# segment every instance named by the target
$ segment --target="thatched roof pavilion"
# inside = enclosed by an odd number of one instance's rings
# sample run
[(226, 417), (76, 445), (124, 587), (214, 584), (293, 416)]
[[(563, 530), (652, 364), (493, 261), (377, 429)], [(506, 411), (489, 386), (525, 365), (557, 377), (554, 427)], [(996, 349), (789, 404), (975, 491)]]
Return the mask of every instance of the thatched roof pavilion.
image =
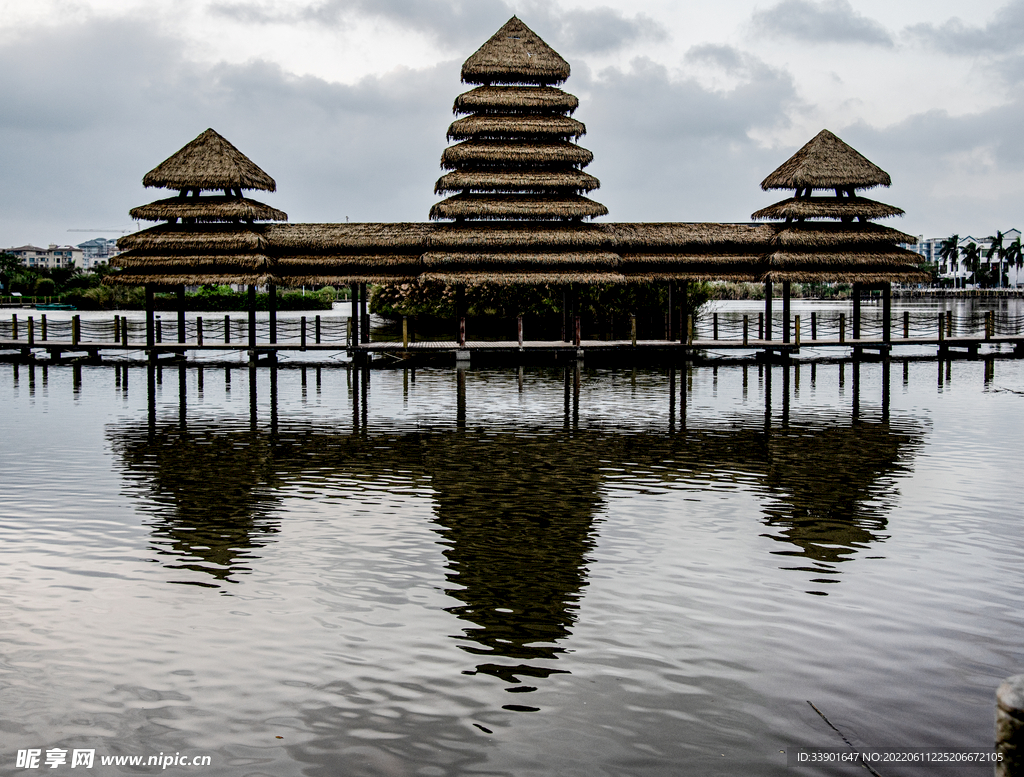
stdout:
[(177, 189), (178, 196), (134, 209), (131, 215), (166, 223), (120, 239), (122, 272), (109, 277), (107, 282), (125, 284), (193, 285), (203, 283), (278, 284), (287, 286), (445, 280), (452, 283), (589, 283), (688, 280), (834, 280), (883, 282), (920, 279), (916, 255), (897, 246), (915, 238), (872, 220), (903, 214), (901, 209), (859, 196), (857, 190), (890, 185), (890, 176), (826, 129), (761, 182), (764, 189), (793, 189), (794, 196), (754, 213), (765, 224), (665, 223), (595, 223), (588, 219), (607, 214), (607, 208), (586, 196), (599, 187), (598, 179), (584, 171), (594, 156), (575, 142), (586, 130), (574, 116), (580, 100), (558, 87), (570, 76), (569, 64), (515, 16), (464, 63), (461, 80), (475, 87), (457, 97), (448, 138), (455, 142), (443, 151), (436, 193), (448, 196), (430, 209), (431, 223), (299, 224), (258, 223), (287, 220), (285, 213), (241, 196), (244, 189), (276, 190), (274, 180), (218, 133), (208, 130), (144, 176), (145, 185)]

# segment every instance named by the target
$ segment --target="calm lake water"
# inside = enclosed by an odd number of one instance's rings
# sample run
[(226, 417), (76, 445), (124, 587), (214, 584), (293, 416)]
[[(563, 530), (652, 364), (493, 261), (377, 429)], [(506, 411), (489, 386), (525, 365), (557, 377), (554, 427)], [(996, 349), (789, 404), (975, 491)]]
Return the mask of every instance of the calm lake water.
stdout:
[[(234, 369), (0, 366), (0, 548), (0, 688), (0, 774), (32, 774), (14, 764), (20, 748), (96, 749), (95, 773), (154, 773), (160, 770), (99, 765), (100, 755), (209, 754), (210, 767), (166, 769), (210, 775), (811, 775), (864, 773), (859, 767), (789, 768), (786, 754), (801, 748), (846, 746), (806, 702), (811, 701), (857, 747), (992, 749), (994, 690), (1004, 677), (1024, 671), (1021, 468), (1024, 445), (1024, 361), (892, 362), (885, 382), (880, 363), (698, 368), (672, 375), (663, 370), (569, 372), (552, 369), (378, 371), (364, 385), (344, 368)], [(942, 768), (941, 774), (991, 774), (991, 766)], [(878, 766), (885, 777), (926, 770)]]

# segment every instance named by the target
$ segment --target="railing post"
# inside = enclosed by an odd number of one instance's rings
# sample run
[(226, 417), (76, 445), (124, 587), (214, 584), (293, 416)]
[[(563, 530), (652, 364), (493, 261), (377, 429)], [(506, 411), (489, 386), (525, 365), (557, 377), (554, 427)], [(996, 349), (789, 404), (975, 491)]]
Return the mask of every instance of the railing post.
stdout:
[(41, 340), (45, 342), (47, 339), (47, 318), (45, 314), (42, 314), (40, 322), (40, 330)]
[(714, 311), (713, 316), (713, 340), (718, 341), (719, 330), (718, 321), (718, 313)]
[(120, 341), (120, 327), (121, 317), (119, 314), (115, 314), (113, 322), (114, 330), (113, 335), (113, 339), (115, 344)]
[(300, 318), (300, 351), (306, 351), (307, 335), (307, 319), (305, 315)]
[(630, 314), (631, 328), (631, 338), (632, 346), (635, 348), (637, 344), (637, 329), (636, 314)]
[(794, 320), (794, 340), (795, 346), (799, 348), (801, 339), (800, 332), (800, 315), (795, 315)]
[(839, 340), (840, 344), (845, 343), (846, 339), (846, 317), (845, 313), (840, 313), (839, 318)]
[(80, 315), (75, 315), (72, 319), (72, 344), (77, 347), (79, 345), (81, 337), (81, 322)]
[(408, 316), (404, 315), (402, 316), (402, 322), (403, 348), (408, 349), (409, 342), (408, 327)]
[(162, 322), (161, 317), (157, 316), (154, 318), (154, 322), (155, 342), (158, 344), (162, 343)]
[(578, 348), (581, 344), (581, 318), (578, 314), (574, 316), (574, 343)]
[(231, 341), (230, 330), (230, 318), (227, 314), (224, 317), (224, 343), (228, 345)]
[(13, 340), (17, 340), (19, 335), (18, 328), (18, 319), (17, 314), (12, 314), (12, 319), (11, 332)]
[(464, 348), (466, 344), (466, 320), (465, 316), (461, 316), (459, 320), (459, 344), (460, 348)]
[(321, 341), (321, 316), (316, 314), (315, 319), (315, 343), (320, 345)]
[(748, 345), (749, 316), (745, 314), (743, 317), (742, 342), (744, 346)]
[(197, 317), (196, 322), (197, 345), (201, 348), (203, 347), (204, 340), (203, 321), (203, 317)]
[(764, 340), (764, 316), (763, 312), (758, 312), (758, 340)]
[(34, 319), (31, 315), (27, 319), (27, 340), (30, 347), (34, 345)]
[(945, 327), (946, 331), (946, 338), (952, 337), (953, 326), (953, 322), (952, 311), (948, 310), (946, 313)]
[(521, 349), (523, 345), (523, 316), (520, 314), (517, 318), (517, 328), (518, 344)]
[(945, 338), (945, 334), (944, 317), (942, 313), (938, 313), (938, 338), (941, 343)]
[(123, 346), (127, 348), (129, 344), (129, 326), (127, 317), (122, 316), (121, 329), (121, 341)]
[(903, 316), (903, 339), (909, 339), (909, 311), (904, 311)]
[(687, 345), (692, 345), (693, 339), (694, 337), (695, 323), (693, 315), (687, 315), (687, 324), (686, 339)]
[(812, 311), (811, 316), (811, 339), (812, 341), (817, 339), (817, 320), (816, 312)]

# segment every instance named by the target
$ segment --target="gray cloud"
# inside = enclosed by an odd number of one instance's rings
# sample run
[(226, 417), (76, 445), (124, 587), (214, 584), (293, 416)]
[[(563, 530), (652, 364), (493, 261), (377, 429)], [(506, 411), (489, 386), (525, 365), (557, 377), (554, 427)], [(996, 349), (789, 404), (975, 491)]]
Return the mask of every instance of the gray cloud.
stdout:
[(967, 56), (1011, 54), (1020, 54), (1024, 49), (1024, 0), (1013, 0), (997, 11), (992, 20), (984, 26), (971, 25), (956, 17), (941, 24), (921, 24), (910, 26), (905, 30), (908, 35), (949, 54)]
[(284, 11), (269, 3), (257, 4), (221, 0), (210, 6), (214, 13), (248, 24), (315, 24), (342, 29), (354, 15), (384, 19), (403, 27), (423, 32), (450, 48), (471, 53), (517, 11), (539, 35), (559, 51), (575, 53), (607, 53), (644, 40), (659, 41), (668, 37), (665, 28), (643, 13), (631, 18), (614, 9), (603, 7), (558, 11), (552, 4), (538, 0), (529, 0), (512, 5), (502, 0), (442, 0), (426, 3), (421, 0), (324, 0)]
[(823, 0), (819, 3), (808, 0), (783, 0), (775, 5), (763, 10), (755, 11), (752, 17), (753, 27), (758, 34), (792, 39), (809, 43), (824, 43), (861, 44), (894, 47), (893, 37), (881, 24), (855, 11), (848, 0)]

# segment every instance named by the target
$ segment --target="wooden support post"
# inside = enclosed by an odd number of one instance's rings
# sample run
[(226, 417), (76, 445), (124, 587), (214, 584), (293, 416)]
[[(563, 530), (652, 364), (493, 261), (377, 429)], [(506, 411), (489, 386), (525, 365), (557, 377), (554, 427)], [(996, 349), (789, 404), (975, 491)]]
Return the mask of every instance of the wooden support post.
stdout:
[(576, 346), (579, 347), (581, 343), (581, 317), (577, 313), (574, 317), (574, 332), (573, 341)]
[(841, 344), (846, 342), (846, 317), (845, 313), (840, 313), (839, 318), (839, 341)]
[(162, 320), (160, 316), (154, 316), (154, 322), (155, 340), (156, 344), (162, 344)]
[(944, 321), (944, 317), (942, 313), (938, 314), (938, 338), (941, 343), (944, 339), (945, 332)]
[(667, 290), (667, 308), (666, 331), (666, 340), (671, 341), (674, 339), (674, 333), (675, 329), (674, 325), (675, 311), (674, 298), (675, 284), (675, 280), (669, 280)]
[(47, 339), (47, 318), (45, 314), (42, 314), (40, 322), (40, 329), (41, 341), (45, 342)]
[(146, 329), (146, 348), (152, 348), (155, 344), (154, 300), (153, 284), (145, 284)]
[(630, 314), (631, 330), (631, 345), (635, 348), (637, 344), (637, 329), (636, 314)]
[(882, 341), (887, 345), (891, 344), (892, 337), (891, 334), (891, 317), (892, 313), (891, 306), (892, 299), (890, 282), (884, 282), (882, 289), (882, 306), (883, 310), (882, 315), (883, 319), (882, 324)]
[(773, 283), (767, 280), (764, 285), (765, 289), (764, 333), (763, 339), (770, 342), (772, 338), (773, 295)]
[(861, 336), (861, 285), (858, 281), (853, 284), (852, 297), (853, 301), (852, 320), (852, 338), (857, 341)]
[(782, 308), (783, 324), (783, 343), (789, 343), (791, 335), (790, 329), (791, 327), (790, 321), (791, 307), (790, 301), (791, 291), (791, 282), (787, 280), (782, 282)]
[(185, 343), (186, 339), (185, 320), (185, 286), (180, 284), (176, 286), (176, 301), (177, 323), (177, 339), (178, 343)]
[(231, 341), (230, 326), (230, 316), (225, 314), (224, 319), (224, 343), (228, 345)]
[(685, 336), (687, 345), (692, 345), (694, 334), (695, 324), (693, 315), (687, 315), (686, 322), (686, 331)]
[(953, 329), (953, 321), (952, 310), (947, 310), (945, 316), (945, 322), (946, 336), (947, 338), (952, 337)]
[(518, 344), (521, 349), (523, 345), (523, 316), (520, 314), (517, 318), (517, 332)]
[(718, 323), (718, 313), (714, 311), (713, 316), (713, 335), (712, 340), (717, 341), (718, 339), (719, 330)]
[(465, 348), (466, 344), (466, 317), (462, 316), (459, 320), (459, 325), (458, 340), (460, 348)]
[(247, 289), (248, 336), (248, 345), (250, 349), (255, 349), (256, 343), (256, 291), (254, 285), (249, 285)]
[(272, 283), (268, 285), (269, 334), (269, 339), (271, 344), (277, 344), (277, 285)]
[(362, 343), (367, 344), (370, 342), (369, 308), (368, 287), (367, 283), (362, 283), (360, 293), (360, 305), (362, 313), (360, 321), (360, 334)]
[(300, 351), (305, 351), (307, 343), (307, 317), (303, 315), (300, 319)]
[(403, 315), (402, 320), (402, 328), (403, 348), (408, 349), (409, 341), (408, 316)]
[(903, 339), (909, 339), (909, 311), (904, 311), (903, 316)]
[(120, 332), (121, 316), (115, 313), (114, 320), (114, 328), (113, 339), (115, 344), (120, 341)]
[(812, 341), (817, 339), (817, 327), (816, 312), (812, 311), (811, 316), (811, 339)]
[(121, 342), (124, 347), (127, 348), (129, 344), (129, 326), (127, 317), (122, 317), (121, 328)]
[(743, 317), (742, 342), (744, 346), (748, 345), (749, 339), (749, 317), (745, 314)]
[(465, 347), (465, 284), (456, 284), (455, 305), (455, 310), (457, 329), (458, 343), (460, 347)]
[(994, 335), (994, 311), (987, 311), (985, 318), (985, 340), (991, 340)]
[(764, 340), (764, 313), (759, 311), (758, 316), (758, 340)]
[(196, 340), (198, 347), (202, 348), (204, 343), (203, 318), (201, 317), (197, 317), (196, 324)]
[(682, 281), (679, 290), (679, 299), (681, 330), (680, 333), (680, 340), (688, 343), (692, 342), (693, 334), (693, 326), (690, 314), (689, 305), (689, 285), (687, 281)]
[(316, 314), (315, 319), (315, 329), (314, 333), (315, 337), (315, 343), (319, 345), (321, 342), (321, 316)]
[(72, 317), (72, 344), (77, 347), (79, 345), (81, 338), (81, 318), (79, 314)]
[(27, 319), (27, 340), (29, 347), (33, 346), (35, 341), (34, 323), (34, 319), (31, 315)]
[(569, 331), (570, 327), (569, 323), (570, 319), (569, 304), (569, 294), (568, 287), (563, 286), (562, 293), (562, 335), (561, 339), (564, 343), (569, 341)]
[(15, 340), (19, 339), (18, 318), (17, 314), (12, 314), (11, 333), (12, 339)]
[(800, 316), (796, 315), (794, 318), (794, 342), (795, 346), (799, 348), (801, 339), (800, 328)]
[(359, 335), (359, 318), (360, 314), (359, 299), (359, 294), (360, 284), (354, 283), (350, 285), (351, 301), (351, 314), (350, 318), (351, 324), (350, 328), (351, 342), (351, 346), (358, 346), (361, 341)]

